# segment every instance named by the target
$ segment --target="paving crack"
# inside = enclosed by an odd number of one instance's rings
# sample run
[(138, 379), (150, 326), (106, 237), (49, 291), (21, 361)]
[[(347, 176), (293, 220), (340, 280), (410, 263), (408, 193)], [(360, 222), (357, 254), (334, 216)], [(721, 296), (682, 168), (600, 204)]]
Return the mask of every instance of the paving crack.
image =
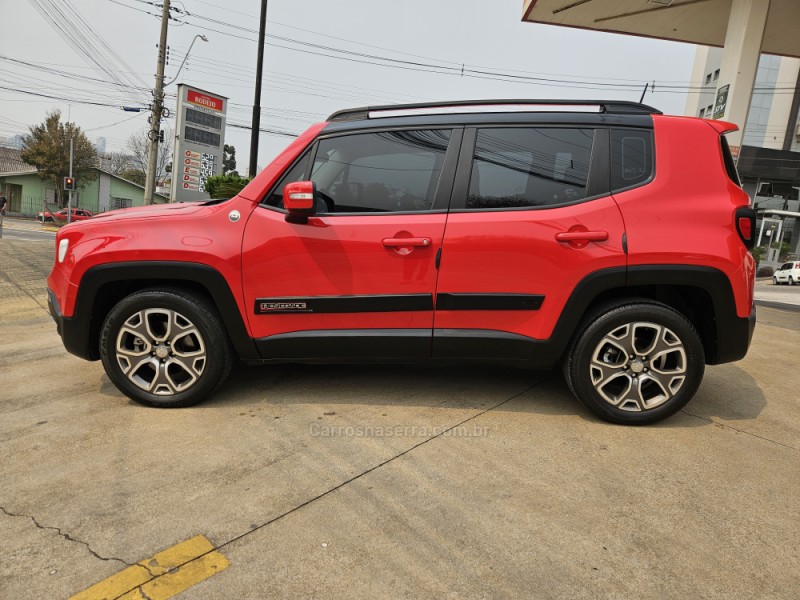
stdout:
[(142, 597), (143, 600), (152, 600), (146, 593), (143, 588), (145, 587), (143, 586), (139, 586), (141, 587), (136, 588), (139, 593)]
[(0, 511), (7, 516), (12, 517), (29, 519), (38, 529), (55, 531), (58, 535), (71, 542), (85, 546), (91, 555), (100, 560), (109, 562), (118, 562), (129, 567), (138, 566), (146, 570), (152, 577), (157, 576), (147, 567), (138, 563), (130, 563), (118, 557), (104, 557), (94, 550), (87, 542), (78, 539), (56, 527), (41, 524), (34, 516), (30, 515), (14, 513), (8, 510), (4, 507), (0, 505)]
[(705, 416), (695, 414), (683, 409), (680, 412), (692, 417), (711, 423), (720, 427), (726, 429), (747, 435), (791, 450), (800, 451), (800, 448), (775, 440), (744, 429), (741, 429)]

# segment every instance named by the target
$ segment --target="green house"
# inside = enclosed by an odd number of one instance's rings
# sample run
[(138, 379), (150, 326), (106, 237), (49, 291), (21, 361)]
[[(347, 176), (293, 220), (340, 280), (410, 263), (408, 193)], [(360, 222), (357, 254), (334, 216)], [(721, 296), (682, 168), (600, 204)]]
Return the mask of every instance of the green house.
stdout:
[[(40, 179), (35, 168), (24, 163), (15, 156), (19, 152), (4, 147), (0, 157), (0, 192), (3, 192), (8, 202), (7, 213), (20, 216), (35, 216), (44, 210), (52, 210), (56, 204), (56, 191), (51, 181)], [(144, 195), (143, 187), (102, 169), (94, 168), (96, 179), (83, 185), (77, 178), (78, 189), (73, 194), (73, 205), (95, 213), (124, 208), (143, 205)], [(154, 194), (154, 203), (165, 203), (169, 201), (167, 196)]]

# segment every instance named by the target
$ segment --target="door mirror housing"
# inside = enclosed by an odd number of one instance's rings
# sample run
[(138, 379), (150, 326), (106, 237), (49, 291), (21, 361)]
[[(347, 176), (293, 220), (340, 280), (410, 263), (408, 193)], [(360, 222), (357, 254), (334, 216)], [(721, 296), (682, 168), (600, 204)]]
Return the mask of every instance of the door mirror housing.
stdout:
[(308, 222), (308, 217), (313, 216), (316, 212), (316, 203), (317, 195), (315, 183), (308, 181), (300, 181), (286, 184), (283, 191), (283, 200), (284, 208), (287, 210), (286, 221), (293, 223), (297, 223), (304, 224)]

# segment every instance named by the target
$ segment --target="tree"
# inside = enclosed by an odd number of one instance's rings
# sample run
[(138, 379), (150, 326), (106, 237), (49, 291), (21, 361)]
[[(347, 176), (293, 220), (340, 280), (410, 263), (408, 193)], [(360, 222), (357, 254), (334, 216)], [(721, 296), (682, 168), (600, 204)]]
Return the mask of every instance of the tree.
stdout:
[(212, 176), (207, 178), (205, 184), (205, 189), (209, 194), (211, 198), (230, 198), (238, 194), (250, 181), (248, 178), (242, 177), (237, 174), (233, 174)]
[(238, 175), (236, 168), (236, 148), (232, 145), (224, 144), (223, 155), (223, 175), (231, 174)]
[(91, 143), (78, 126), (71, 122), (61, 123), (61, 112), (57, 110), (49, 113), (43, 123), (29, 128), (30, 134), (23, 137), (22, 160), (36, 167), (40, 178), (51, 182), (55, 187), (57, 204), (63, 208), (66, 204), (67, 195), (63, 191), (63, 179), (70, 174), (70, 139), (73, 139), (73, 174), (80, 188), (96, 178), (97, 154)]
[(108, 166), (108, 169), (112, 174), (119, 175), (123, 172), (134, 168), (132, 164), (132, 157), (128, 154), (120, 152), (111, 152), (101, 157)]
[[(127, 145), (131, 160), (126, 172), (129, 176), (124, 177), (138, 184), (139, 176), (134, 179), (130, 177), (132, 171), (138, 171), (141, 175), (141, 181), (144, 182), (147, 168), (150, 141), (148, 137), (149, 128), (143, 128), (138, 132), (131, 135), (128, 140)], [(171, 165), (173, 150), (174, 135), (171, 129), (164, 128), (164, 142), (159, 144), (156, 166), (156, 179), (157, 185), (164, 181), (166, 174), (170, 171), (166, 168)]]
[(145, 173), (138, 169), (133, 168), (131, 169), (126, 169), (115, 174), (124, 179), (141, 186), (145, 186), (146, 177)]

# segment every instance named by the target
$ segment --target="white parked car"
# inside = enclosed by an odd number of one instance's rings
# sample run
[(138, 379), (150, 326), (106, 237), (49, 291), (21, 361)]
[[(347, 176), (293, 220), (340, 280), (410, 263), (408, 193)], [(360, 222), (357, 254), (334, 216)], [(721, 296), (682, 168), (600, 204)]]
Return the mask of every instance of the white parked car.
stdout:
[(796, 261), (791, 261), (783, 264), (780, 269), (776, 270), (773, 275), (773, 283), (776, 285), (784, 283), (788, 283), (790, 285), (800, 284), (800, 262)]

